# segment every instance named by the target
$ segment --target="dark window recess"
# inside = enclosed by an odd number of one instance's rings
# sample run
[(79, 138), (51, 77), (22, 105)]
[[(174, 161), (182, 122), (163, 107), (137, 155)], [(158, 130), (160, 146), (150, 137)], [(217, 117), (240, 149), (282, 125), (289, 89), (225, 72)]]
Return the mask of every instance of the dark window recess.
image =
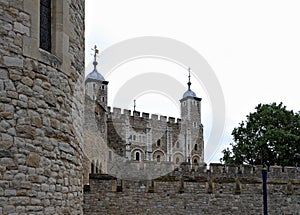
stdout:
[(136, 152), (136, 160), (139, 161), (140, 159), (140, 153), (138, 152)]
[(40, 0), (40, 48), (45, 50), (46, 51), (51, 52), (51, 0)]

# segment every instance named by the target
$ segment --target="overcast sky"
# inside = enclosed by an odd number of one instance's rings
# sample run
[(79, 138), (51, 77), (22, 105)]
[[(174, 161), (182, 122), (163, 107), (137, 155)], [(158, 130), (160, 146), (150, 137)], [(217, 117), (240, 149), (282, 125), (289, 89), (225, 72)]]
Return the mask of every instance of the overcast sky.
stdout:
[[(92, 53), (91, 49), (96, 43), (100, 50), (104, 50), (117, 43), (127, 39), (144, 36), (157, 36), (175, 39), (190, 46), (203, 56), (215, 73), (222, 88), (226, 105), (226, 124), (221, 144), (217, 147), (215, 156), (205, 162), (217, 162), (221, 156), (221, 150), (227, 147), (231, 141), (231, 131), (260, 103), (282, 102), (287, 108), (296, 111), (300, 110), (300, 82), (299, 78), (300, 64), (300, 1), (257, 0), (247, 1), (236, 0), (218, 1), (205, 1), (153, 0), (149, 1), (141, 0), (109, 0), (86, 0), (86, 73), (91, 72)], [(116, 93), (121, 86), (139, 74), (152, 72), (173, 74), (177, 81), (182, 82), (182, 86), (186, 87), (187, 79), (187, 70), (173, 63), (159, 59), (142, 58), (128, 62), (117, 68), (106, 78), (109, 82), (109, 105), (117, 104), (113, 100)], [(137, 100), (137, 109), (144, 112), (158, 113), (169, 116), (180, 117), (178, 106), (167, 95), (151, 92), (146, 92), (141, 95), (133, 95)], [(203, 108), (202, 115), (205, 132), (205, 139), (209, 138), (212, 119), (211, 109), (207, 92), (201, 81), (192, 80), (192, 89), (199, 97), (203, 98), (202, 103)], [(182, 90), (178, 95), (179, 100), (182, 96)], [(132, 106), (120, 108), (132, 108)]]

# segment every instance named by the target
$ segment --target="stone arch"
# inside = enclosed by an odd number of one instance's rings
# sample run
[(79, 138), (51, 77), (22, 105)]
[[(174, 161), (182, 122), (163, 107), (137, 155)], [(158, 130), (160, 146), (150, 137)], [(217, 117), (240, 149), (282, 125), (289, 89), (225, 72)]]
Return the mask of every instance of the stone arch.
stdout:
[(194, 155), (192, 158), (192, 165), (199, 165), (200, 164), (200, 160), (201, 160), (199, 155)]
[(143, 149), (137, 147), (131, 150), (131, 160), (139, 161), (143, 161), (145, 158), (145, 153)]
[(173, 154), (173, 160), (175, 165), (178, 166), (184, 161), (184, 157), (182, 153), (181, 152), (177, 152)]
[(161, 150), (155, 150), (152, 154), (153, 160), (158, 162), (165, 161), (165, 153)]

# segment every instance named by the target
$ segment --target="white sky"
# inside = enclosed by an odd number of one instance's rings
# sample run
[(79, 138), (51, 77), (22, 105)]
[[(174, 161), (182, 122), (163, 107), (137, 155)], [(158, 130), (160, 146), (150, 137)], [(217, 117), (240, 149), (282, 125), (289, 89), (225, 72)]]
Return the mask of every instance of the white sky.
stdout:
[[(228, 146), (231, 141), (231, 131), (260, 103), (282, 102), (287, 108), (296, 111), (300, 110), (299, 94), (300, 90), (299, 76), (300, 66), (300, 1), (257, 0), (247, 1), (240, 0), (206, 1), (153, 0), (149, 1), (141, 0), (109, 0), (86, 0), (86, 61), (87, 73), (91, 71), (92, 52), (90, 49), (96, 44), (101, 51), (118, 42), (140, 36), (159, 36), (172, 38), (187, 44), (199, 52), (213, 69), (222, 87), (226, 104), (226, 125), (221, 146), (217, 150), (215, 157), (207, 162), (218, 162), (221, 155), (220, 151)], [(120, 86), (138, 74), (152, 72), (174, 71), (177, 80), (186, 85), (186, 71), (176, 65), (169, 62), (157, 59), (141, 59), (124, 64), (108, 77), (104, 77), (109, 81), (109, 105), (113, 105), (113, 98)], [(134, 95), (137, 99), (138, 110), (154, 113), (160, 113), (170, 116), (179, 117), (179, 111), (177, 106), (165, 96), (153, 93), (146, 93), (142, 95)], [(203, 121), (206, 139), (210, 135), (211, 117), (209, 97), (200, 84), (195, 84), (192, 78), (192, 88), (199, 97), (203, 98)], [(179, 92), (178, 99), (182, 96), (183, 92)]]

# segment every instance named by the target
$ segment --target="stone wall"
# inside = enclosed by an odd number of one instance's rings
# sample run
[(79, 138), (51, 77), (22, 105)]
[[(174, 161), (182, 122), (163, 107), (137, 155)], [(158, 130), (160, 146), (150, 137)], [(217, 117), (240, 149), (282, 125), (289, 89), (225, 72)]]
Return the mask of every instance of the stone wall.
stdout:
[[(203, 166), (196, 169), (192, 169), (187, 165), (163, 177), (152, 180), (144, 180), (134, 181), (120, 180), (107, 175), (90, 175), (90, 186), (85, 188), (84, 197), (84, 213), (89, 215), (98, 214), (263, 214), (262, 180), (261, 167), (243, 166), (238, 167), (232, 166), (224, 166), (220, 164), (211, 164), (208, 170)], [(267, 183), (268, 193), (268, 202), (269, 214), (300, 214), (300, 173), (294, 168), (271, 167), (269, 170)]]
[(52, 44), (51, 53), (39, 48), (39, 0), (12, 0), (10, 1), (0, 1), (0, 135), (0, 214), (82, 214), (82, 203), (83, 199), (82, 186), (82, 116), (83, 90), (82, 86), (84, 74), (84, 0), (63, 1), (59, 0), (52, 0), (52, 18), (51, 22), (52, 34)]

